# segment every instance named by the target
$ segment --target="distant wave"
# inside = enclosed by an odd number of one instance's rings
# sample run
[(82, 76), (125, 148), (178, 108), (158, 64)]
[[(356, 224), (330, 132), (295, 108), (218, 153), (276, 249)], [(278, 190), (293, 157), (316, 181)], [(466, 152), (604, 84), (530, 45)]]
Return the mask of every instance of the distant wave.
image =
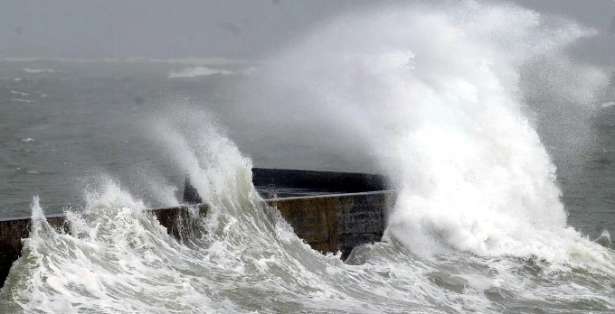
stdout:
[(12, 102), (29, 103), (33, 103), (33, 101), (27, 98), (30, 96), (30, 93), (20, 91), (16, 90), (10, 90), (10, 94), (14, 96), (10, 99)]
[(15, 90), (10, 90), (10, 94), (15, 95), (26, 97), (30, 95), (29, 93)]
[(175, 71), (170, 73), (168, 77), (172, 79), (173, 78), (192, 78), (204, 76), (219, 75), (229, 75), (234, 73), (234, 72), (227, 70), (220, 69), (216, 69), (204, 66), (198, 66), (196, 67), (192, 67), (183, 69), (179, 71)]
[(615, 106), (615, 101), (608, 101), (610, 102), (606, 102), (601, 104), (601, 108), (607, 108)]
[(11, 98), (10, 100), (13, 102), (26, 103), (31, 104), (29, 103), (33, 103), (33, 101), (28, 99), (20, 98)]
[(34, 74), (49, 73), (54, 73), (55, 71), (54, 69), (48, 68), (24, 68), (23, 71), (30, 74)]

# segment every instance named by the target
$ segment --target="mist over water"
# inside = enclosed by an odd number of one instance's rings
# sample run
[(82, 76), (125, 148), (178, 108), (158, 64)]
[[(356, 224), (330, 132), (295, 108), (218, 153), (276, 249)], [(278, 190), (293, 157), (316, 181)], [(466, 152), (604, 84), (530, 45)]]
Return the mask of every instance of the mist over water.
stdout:
[[(37, 197), (32, 201), (33, 230), (1, 293), (0, 309), (10, 312), (103, 313), (198, 313), (221, 312), (398, 313), (607, 312), (615, 310), (615, 258), (607, 231), (595, 242), (569, 225), (551, 152), (537, 131), (542, 124), (550, 131), (566, 123), (542, 120), (554, 108), (542, 107), (538, 99), (566, 99), (564, 111), (587, 113), (608, 81), (600, 69), (574, 62), (565, 55), (568, 45), (594, 32), (575, 23), (506, 4), (488, 5), (471, 0), (443, 5), (421, 4), (378, 7), (334, 18), (263, 63), (257, 80), (249, 80), (241, 86), (242, 103), (231, 109), (242, 126), (261, 138), (268, 135), (313, 142), (322, 149), (351, 155), (387, 175), (397, 191), (397, 202), (390, 212), (383, 242), (356, 248), (346, 264), (336, 255), (322, 255), (297, 238), (275, 209), (264, 205), (251, 182), (252, 160), (243, 154), (212, 113), (179, 104), (149, 116), (141, 131), (173, 172), (187, 175), (211, 209), (206, 217), (193, 217), (194, 237), (177, 242), (146, 210), (146, 204), (115, 179), (103, 178), (86, 191), (84, 208), (67, 210), (71, 233), (55, 231), (46, 222)], [(161, 204), (178, 205), (174, 185), (154, 175), (148, 188)], [(195, 68), (169, 73), (169, 79), (188, 79), (200, 76), (226, 76), (232, 73)], [(561, 154), (569, 158), (579, 155), (572, 151)], [(572, 141), (581, 144), (587, 137), (580, 136)]]

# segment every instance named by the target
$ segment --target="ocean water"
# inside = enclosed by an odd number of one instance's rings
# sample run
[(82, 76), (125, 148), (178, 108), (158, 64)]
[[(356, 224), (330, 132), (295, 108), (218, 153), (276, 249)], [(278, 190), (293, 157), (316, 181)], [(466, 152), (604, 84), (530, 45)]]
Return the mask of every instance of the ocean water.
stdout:
[[(582, 25), (545, 16), (512, 5), (465, 2), (447, 6), (414, 5), (374, 8), (338, 17), (315, 28), (277, 54), (260, 60), (4, 60), (0, 62), (0, 213), (1, 217), (31, 216), (36, 223), (0, 294), (0, 313), (596, 313), (615, 312), (615, 257), (609, 235), (615, 231), (615, 94), (609, 83), (610, 70), (579, 63), (567, 56), (567, 46), (593, 33)], [(387, 175), (399, 193), (382, 242), (356, 248), (346, 262), (337, 254), (321, 255), (303, 242), (273, 208), (263, 205), (251, 181), (251, 166), (378, 172)], [(206, 217), (194, 217), (193, 237), (176, 241), (144, 208), (176, 205), (186, 173), (212, 210)], [(71, 233), (52, 230), (43, 215), (66, 211)]]

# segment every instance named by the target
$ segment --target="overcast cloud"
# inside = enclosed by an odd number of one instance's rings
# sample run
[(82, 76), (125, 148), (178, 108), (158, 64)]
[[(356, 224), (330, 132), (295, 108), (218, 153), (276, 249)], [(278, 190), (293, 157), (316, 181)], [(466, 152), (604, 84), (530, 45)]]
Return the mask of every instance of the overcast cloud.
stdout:
[[(79, 58), (130, 57), (172, 58), (199, 57), (258, 58), (278, 48), (290, 39), (298, 36), (312, 25), (345, 11), (359, 9), (363, 6), (373, 5), (374, 1), (328, 0), (295, 1), (285, 0), (222, 0), (218, 1), (106, 0), (3, 0), (0, 6), (0, 57), (46, 57)], [(596, 28), (600, 33), (594, 38), (583, 41), (576, 50), (575, 54), (594, 62), (615, 65), (615, 1), (609, 0), (580, 1), (576, 0), (515, 0), (520, 4), (544, 13), (568, 16), (586, 25)]]

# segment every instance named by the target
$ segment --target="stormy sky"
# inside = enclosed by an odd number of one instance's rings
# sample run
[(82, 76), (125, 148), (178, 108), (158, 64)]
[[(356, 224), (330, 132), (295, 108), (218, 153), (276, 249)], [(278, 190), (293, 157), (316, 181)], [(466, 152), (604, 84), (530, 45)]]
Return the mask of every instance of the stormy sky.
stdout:
[[(152, 0), (3, 0), (0, 6), (0, 57), (104, 58), (109, 57), (120, 57), (181, 58), (194, 57), (257, 58), (277, 49), (314, 25), (340, 13), (370, 5), (374, 5), (374, 1), (358, 0), (319, 0), (301, 1), (279, 0), (190, 0), (174, 1)], [(519, 4), (540, 12), (568, 16), (599, 31), (598, 36), (582, 41), (575, 50), (576, 54), (593, 62), (611, 65), (615, 65), (615, 0), (514, 0)]]

